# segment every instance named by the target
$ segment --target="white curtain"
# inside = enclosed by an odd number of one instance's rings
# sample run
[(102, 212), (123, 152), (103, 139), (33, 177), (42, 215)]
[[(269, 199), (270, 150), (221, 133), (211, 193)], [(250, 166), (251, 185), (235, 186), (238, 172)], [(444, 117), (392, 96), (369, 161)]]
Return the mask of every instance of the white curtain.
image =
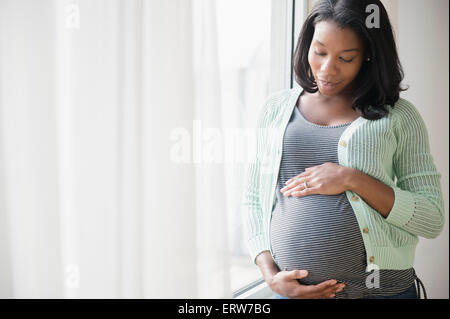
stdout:
[(214, 143), (220, 143), (221, 119), (214, 0), (0, 0), (0, 298), (231, 298), (223, 166), (210, 160)]
[(217, 298), (230, 297), (231, 284), (230, 271), (230, 255), (227, 243), (227, 231), (226, 200), (227, 195), (225, 187), (226, 181), (225, 176), (224, 131), (221, 113), (220, 77), (218, 55), (216, 15), (216, 5), (214, 0), (193, 0), (194, 8), (194, 42), (195, 98), (195, 132), (202, 132), (194, 137), (196, 159), (201, 159), (196, 164), (196, 198), (198, 218), (197, 223), (199, 297), (204, 298)]

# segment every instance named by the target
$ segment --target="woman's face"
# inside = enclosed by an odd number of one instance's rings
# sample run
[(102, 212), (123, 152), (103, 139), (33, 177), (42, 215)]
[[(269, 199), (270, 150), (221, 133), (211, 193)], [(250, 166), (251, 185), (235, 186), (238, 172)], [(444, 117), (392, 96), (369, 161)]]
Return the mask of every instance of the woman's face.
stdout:
[(316, 24), (314, 35), (310, 47), (308, 55), (308, 59), (312, 72), (321, 94), (328, 96), (335, 96), (345, 92), (352, 88), (352, 83), (359, 71), (364, 60), (364, 50), (362, 42), (355, 32), (348, 28), (342, 29), (332, 22), (323, 21)]

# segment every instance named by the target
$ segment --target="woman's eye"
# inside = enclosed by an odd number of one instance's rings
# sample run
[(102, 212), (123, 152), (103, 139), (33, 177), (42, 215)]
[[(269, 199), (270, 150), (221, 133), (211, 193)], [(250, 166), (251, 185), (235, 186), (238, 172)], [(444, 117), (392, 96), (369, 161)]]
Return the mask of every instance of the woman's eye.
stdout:
[[(348, 60), (341, 58), (340, 58), (343, 62), (348, 63), (349, 63), (353, 61), (353, 59), (349, 60)], [(315, 54), (321, 56), (325, 56), (326, 54), (324, 53), (314, 52)]]

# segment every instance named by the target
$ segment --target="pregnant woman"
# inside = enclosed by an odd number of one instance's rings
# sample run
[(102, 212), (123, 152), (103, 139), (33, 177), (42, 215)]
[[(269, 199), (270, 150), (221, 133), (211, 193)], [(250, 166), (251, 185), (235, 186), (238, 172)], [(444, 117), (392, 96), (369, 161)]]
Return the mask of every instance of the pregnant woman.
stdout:
[[(442, 230), (444, 223), (443, 200), (440, 181), (441, 175), (436, 169), (430, 150), (427, 130), (423, 120), (413, 104), (399, 96), (403, 72), (398, 57), (392, 29), (385, 9), (380, 1), (350, 0), (325, 0), (317, 3), (303, 25), (294, 58), (296, 80), (300, 87), (273, 93), (266, 101), (259, 116), (255, 159), (249, 166), (243, 206), (247, 245), (253, 260), (277, 298), (420, 298), (420, 281), (414, 272), (414, 256), (419, 237), (436, 238)], [(369, 28), (366, 9), (370, 5), (378, 7), (379, 24)]]

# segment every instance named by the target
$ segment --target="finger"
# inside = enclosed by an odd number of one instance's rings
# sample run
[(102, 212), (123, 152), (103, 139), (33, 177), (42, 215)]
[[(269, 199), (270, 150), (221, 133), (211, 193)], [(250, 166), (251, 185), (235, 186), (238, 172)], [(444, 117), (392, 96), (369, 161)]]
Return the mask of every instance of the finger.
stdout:
[(296, 180), (300, 177), (300, 173), (299, 175), (295, 176), (294, 177), (290, 179), (285, 182), (285, 185), (289, 185), (290, 184)]
[(299, 197), (309, 195), (313, 193), (311, 192), (313, 192), (311, 188), (306, 188), (308, 189), (297, 190), (299, 191), (294, 191), (289, 194), (290, 196)]
[(330, 298), (335, 297), (338, 290), (339, 285), (335, 285), (326, 289), (322, 292), (322, 297), (325, 298)]
[(290, 192), (290, 195), (297, 197), (309, 195), (314, 194), (318, 194), (319, 192), (320, 187), (309, 187), (309, 184), (308, 187), (303, 189), (299, 191), (294, 191)]
[(301, 279), (306, 277), (308, 276), (308, 272), (307, 270), (303, 270), (295, 269), (297, 270), (293, 270), (289, 272), (288, 273), (288, 278), (293, 280), (297, 279)]
[(295, 181), (296, 180), (300, 179), (304, 177), (309, 176), (310, 172), (305, 171), (301, 173), (286, 181), (285, 184), (287, 185)]
[(318, 299), (328, 298), (332, 298), (335, 297), (337, 291), (340, 287), (340, 284), (335, 280), (331, 280), (319, 284), (310, 286), (314, 288), (312, 292), (311, 293), (311, 298)]
[(290, 184), (286, 186), (281, 189), (280, 190), (281, 193), (286, 194), (286, 192), (290, 192), (291, 191), (296, 187), (302, 184), (303, 182), (303, 180), (301, 179), (296, 179)]
[[(312, 188), (310, 184), (312, 181), (311, 177), (307, 176), (306, 176), (299, 179), (285, 187), (281, 190), (279, 191), (286, 190), (283, 195), (289, 195), (285, 193), (287, 192), (291, 193), (290, 194), (295, 191), (302, 191), (306, 188)], [(305, 182), (307, 183), (307, 187), (305, 187)]]
[(294, 184), (294, 183), (288, 186), (279, 191), (283, 193), (283, 195), (288, 196), (293, 192), (295, 191), (299, 191), (303, 189), (304, 187), (303, 183), (305, 182), (299, 180), (298, 182)]
[(318, 299), (331, 298), (335, 293), (333, 289), (328, 290), (324, 290), (318, 291), (316, 285), (302, 285), (301, 288), (298, 298), (303, 299)]
[(314, 299), (319, 297), (321, 295), (317, 293), (316, 286), (314, 285), (302, 285), (301, 290), (301, 294), (300, 298), (309, 298)]
[(330, 287), (324, 290), (322, 296), (324, 298), (331, 298), (335, 297), (337, 293), (342, 291), (345, 287), (345, 284), (341, 283), (337, 283), (337, 284)]
[(305, 168), (304, 172), (301, 174), (308, 174), (313, 170), (319, 166), (320, 166), (319, 164), (318, 166), (314, 166)]
[(289, 181), (285, 183), (287, 185), (285, 186), (280, 190), (283, 191), (289, 189), (295, 186), (296, 184), (297, 186), (300, 181), (301, 183), (300, 177), (295, 177), (289, 180)]
[(346, 285), (342, 283), (338, 283), (334, 280), (330, 280), (317, 285), (302, 285), (301, 292), (302, 290), (301, 296), (298, 298), (320, 299), (332, 298), (336, 296), (336, 293), (341, 291)]
[(340, 292), (347, 286), (343, 283), (339, 283), (334, 287), (332, 288), (335, 288), (335, 293)]
[(318, 293), (322, 293), (324, 291), (329, 288), (332, 288), (336, 286), (337, 282), (336, 280), (332, 279), (333, 280), (328, 280), (319, 284), (315, 285), (314, 285), (316, 290)]

